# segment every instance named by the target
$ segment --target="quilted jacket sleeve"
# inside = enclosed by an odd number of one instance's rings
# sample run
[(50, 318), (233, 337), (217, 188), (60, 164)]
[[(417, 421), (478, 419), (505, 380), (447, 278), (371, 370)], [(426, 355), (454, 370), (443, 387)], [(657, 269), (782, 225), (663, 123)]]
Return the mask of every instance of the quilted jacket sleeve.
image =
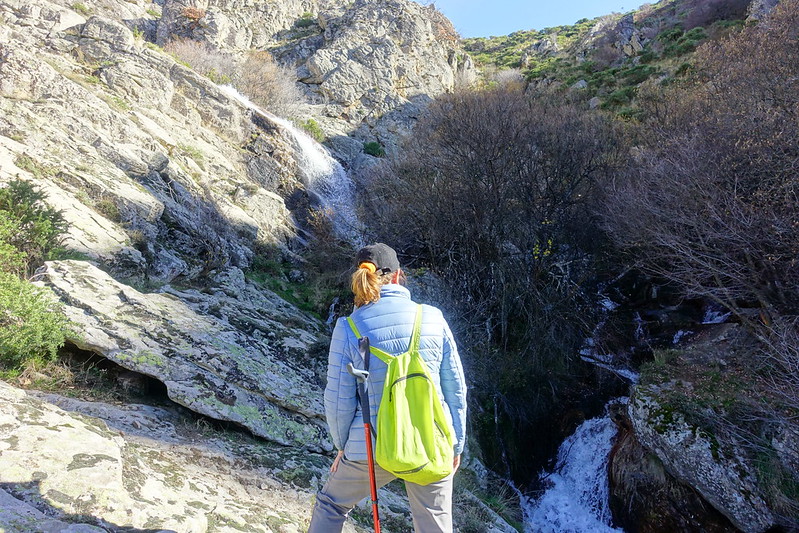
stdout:
[(339, 450), (344, 450), (352, 423), (356, 413), (357, 404), (355, 379), (347, 370), (347, 364), (352, 362), (352, 347), (351, 340), (355, 336), (351, 334), (345, 318), (340, 318), (337, 322), (332, 335), (329, 353), (327, 380), (324, 396), (325, 412), (327, 421), (334, 446)]
[(448, 324), (444, 320), (444, 331), (443, 358), (440, 372), (442, 393), (451, 413), (455, 435), (454, 453), (458, 455), (462, 453), (465, 445), (466, 410), (466, 393), (467, 389), (463, 370), (454, 339)]

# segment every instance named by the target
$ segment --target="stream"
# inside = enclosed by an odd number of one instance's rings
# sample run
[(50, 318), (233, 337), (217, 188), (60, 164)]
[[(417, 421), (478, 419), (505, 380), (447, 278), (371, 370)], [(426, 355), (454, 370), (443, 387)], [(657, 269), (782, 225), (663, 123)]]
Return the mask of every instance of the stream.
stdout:
[(609, 505), (608, 458), (618, 429), (607, 414), (607, 407), (614, 403), (626, 403), (627, 397), (608, 402), (605, 415), (584, 422), (560, 446), (554, 471), (541, 473), (540, 478), (545, 489), (538, 498), (522, 497), (526, 533), (607, 533), (624, 531), (610, 526), (611, 516)]

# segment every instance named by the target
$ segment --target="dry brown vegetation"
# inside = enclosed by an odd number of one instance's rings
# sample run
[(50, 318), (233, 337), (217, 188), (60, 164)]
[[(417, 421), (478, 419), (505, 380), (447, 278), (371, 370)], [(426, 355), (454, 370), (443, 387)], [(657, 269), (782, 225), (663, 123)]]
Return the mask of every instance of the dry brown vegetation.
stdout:
[[(690, 82), (666, 90), (654, 89), (640, 100), (651, 120), (642, 125), (635, 163), (608, 195), (609, 211), (616, 215), (607, 219), (607, 229), (623, 248), (636, 251), (648, 269), (681, 285), (688, 294), (711, 298), (748, 320), (751, 315), (746, 309), (757, 307), (766, 326), (778, 316), (799, 315), (799, 222), (797, 215), (799, 132), (797, 126), (799, 99), (799, 57), (795, 54), (799, 13), (796, 2), (786, 2), (771, 21), (744, 30), (741, 34), (704, 47), (697, 52), (697, 73)], [(770, 42), (772, 47), (751, 46), (759, 42)]]
[[(697, 50), (694, 74), (683, 82), (669, 87), (651, 86), (639, 96), (647, 119), (637, 127), (635, 158), (607, 192), (605, 226), (612, 240), (645, 270), (679, 287), (684, 295), (716, 301), (734, 314), (761, 343), (739, 356), (736, 365), (740, 386), (729, 391), (726, 400), (695, 413), (709, 428), (736, 435), (762, 468), (758, 475), (769, 494), (769, 502), (788, 524), (799, 518), (799, 477), (777, 458), (771, 442), (784, 428), (797, 427), (799, 419), (799, 228), (799, 55), (799, 1), (783, 0), (768, 19)], [(701, 391), (705, 386), (692, 370), (695, 385)], [(729, 379), (731, 369), (718, 375)]]
[(208, 44), (189, 39), (176, 39), (166, 45), (165, 50), (186, 63), (193, 69), (216, 83), (232, 85), (254, 103), (267, 110), (280, 116), (290, 117), (296, 114), (304, 99), (295, 82), (296, 77), (291, 70), (278, 64), (269, 52), (252, 50), (241, 56), (219, 50)]

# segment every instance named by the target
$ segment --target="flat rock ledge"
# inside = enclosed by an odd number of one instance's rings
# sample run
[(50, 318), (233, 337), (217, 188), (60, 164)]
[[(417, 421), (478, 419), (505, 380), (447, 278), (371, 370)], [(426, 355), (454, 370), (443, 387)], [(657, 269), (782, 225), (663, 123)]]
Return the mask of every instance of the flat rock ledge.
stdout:
[(153, 377), (165, 384), (170, 399), (194, 411), (213, 418), (240, 424), (259, 436), (280, 444), (320, 452), (333, 450), (327, 434), (321, 401), (323, 394), (318, 378), (305, 362), (309, 348), (320, 339), (317, 327), (312, 320), (275, 296), (270, 298), (246, 283), (240, 270), (234, 269), (219, 288), (207, 293), (196, 291), (179, 291), (165, 287), (170, 293), (143, 293), (114, 279), (91, 263), (83, 261), (48, 262), (43, 280), (65, 304), (65, 313), (75, 326), (68, 340), (81, 349), (97, 353), (128, 369)]
[[(235, 433), (221, 433), (194, 426), (171, 410), (138, 404), (117, 406), (25, 391), (0, 381), (0, 531), (79, 533), (135, 530), (151, 533), (256, 532), (294, 533), (307, 530), (315, 491), (326, 473), (331, 458), (296, 448), (285, 447)], [(349, 523), (344, 531), (364, 531)]]

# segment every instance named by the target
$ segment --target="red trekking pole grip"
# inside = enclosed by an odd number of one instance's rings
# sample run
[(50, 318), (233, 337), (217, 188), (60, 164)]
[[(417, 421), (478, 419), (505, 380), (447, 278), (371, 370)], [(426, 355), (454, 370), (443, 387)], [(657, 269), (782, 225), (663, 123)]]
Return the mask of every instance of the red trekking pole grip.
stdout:
[(376, 483), (374, 471), (374, 458), (373, 454), (370, 423), (364, 423), (367, 454), (370, 464), (369, 473), (373, 516), (374, 518), (374, 529), (375, 533), (381, 533), (378, 508), (378, 503)]

